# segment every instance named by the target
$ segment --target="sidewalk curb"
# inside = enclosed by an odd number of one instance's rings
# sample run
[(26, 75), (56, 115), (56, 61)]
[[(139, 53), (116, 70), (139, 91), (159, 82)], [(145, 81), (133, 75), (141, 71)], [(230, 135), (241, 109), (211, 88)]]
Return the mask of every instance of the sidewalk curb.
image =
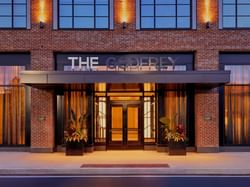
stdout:
[(250, 169), (171, 169), (159, 168), (155, 169), (149, 168), (111, 168), (113, 169), (107, 168), (99, 168), (69, 169), (23, 169), (19, 168), (21, 169), (0, 169), (0, 176), (13, 175), (13, 176), (18, 175), (70, 175), (92, 175), (97, 176), (95, 175), (106, 176), (125, 176), (150, 175), (250, 175)]

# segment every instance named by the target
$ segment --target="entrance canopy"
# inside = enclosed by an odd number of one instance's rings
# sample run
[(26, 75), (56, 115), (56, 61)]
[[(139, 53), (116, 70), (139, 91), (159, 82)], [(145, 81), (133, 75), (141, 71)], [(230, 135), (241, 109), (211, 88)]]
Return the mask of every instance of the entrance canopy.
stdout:
[(196, 84), (213, 84), (211, 85), (225, 84), (230, 82), (230, 71), (177, 71), (169, 72), (171, 71), (159, 72), (110, 72), (89, 72), (73, 71), (69, 72), (65, 71), (22, 71), (20, 77), (21, 75), (21, 83), (29, 85), (39, 85), (72, 84), (95, 83), (161, 83), (166, 84), (170, 83), (179, 84), (187, 84), (191, 83)]

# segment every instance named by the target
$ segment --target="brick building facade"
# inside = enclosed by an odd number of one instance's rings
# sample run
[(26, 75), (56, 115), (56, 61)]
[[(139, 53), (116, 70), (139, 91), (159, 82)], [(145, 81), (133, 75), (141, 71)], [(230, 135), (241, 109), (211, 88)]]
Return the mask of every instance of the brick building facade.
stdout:
[[(113, 0), (114, 10), (113, 29), (55, 29), (53, 25), (53, 21), (55, 13), (53, 8), (55, 1), (49, 0), (44, 0), (45, 4), (45, 9), (44, 28), (40, 28), (40, 16), (41, 12), (40, 8), (40, 0), (30, 0), (30, 28), (26, 29), (0, 29), (0, 54), (27, 53), (30, 55), (30, 64), (27, 70), (42, 71), (56, 71), (56, 54), (61, 53), (95, 53), (107, 54), (114, 53), (142, 54), (153, 53), (161, 54), (168, 53), (186, 53), (193, 54), (193, 71), (220, 71), (220, 53), (250, 54), (250, 33), (249, 29), (220, 29), (219, 16), (219, 0), (210, 1), (209, 8), (205, 0), (191, 1), (196, 3), (195, 17), (196, 21), (195, 28), (185, 29), (140, 29), (136, 28), (136, 0), (126, 0), (126, 15), (128, 16), (125, 29), (121, 23), (123, 0)], [(193, 109), (194, 143), (190, 147), (195, 147), (198, 152), (217, 152), (223, 145), (223, 136), (220, 143), (221, 130), (223, 126), (220, 119), (220, 102), (220, 89), (223, 85), (217, 84), (217, 86), (193, 86), (194, 96)], [(33, 152), (53, 152), (57, 146), (56, 140), (57, 122), (56, 112), (57, 108), (56, 95), (56, 91), (52, 89), (45, 89), (28, 84), (30, 87), (30, 147)], [(210, 28), (206, 27), (205, 15), (208, 13), (210, 17)]]

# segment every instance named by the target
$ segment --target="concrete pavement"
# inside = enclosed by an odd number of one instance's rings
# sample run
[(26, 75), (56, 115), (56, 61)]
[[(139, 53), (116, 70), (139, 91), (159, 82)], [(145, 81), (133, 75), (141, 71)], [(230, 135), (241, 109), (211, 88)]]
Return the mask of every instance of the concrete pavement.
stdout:
[[(40, 153), (18, 152), (0, 152), (0, 175), (250, 175), (250, 152), (239, 152), (203, 153), (188, 153), (187, 156), (168, 156), (166, 152), (146, 151), (137, 150), (135, 151), (96, 151), (92, 153), (87, 153), (83, 156), (67, 156), (63, 153)], [(96, 168), (81, 168), (81, 164), (127, 164), (167, 164), (171, 167), (165, 168), (166, 167), (148, 168), (102, 168), (104, 167)]]

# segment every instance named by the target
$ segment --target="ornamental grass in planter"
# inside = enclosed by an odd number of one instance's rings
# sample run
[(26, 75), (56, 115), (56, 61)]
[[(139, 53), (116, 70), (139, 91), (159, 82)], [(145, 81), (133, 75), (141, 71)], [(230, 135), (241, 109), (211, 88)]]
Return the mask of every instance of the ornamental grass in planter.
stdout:
[(68, 155), (83, 155), (84, 150), (84, 146), (87, 141), (88, 138), (87, 133), (87, 126), (85, 121), (87, 118), (87, 114), (82, 114), (77, 118), (76, 114), (71, 108), (70, 117), (70, 118), (68, 122), (68, 126), (66, 128), (64, 132), (64, 138), (66, 145), (66, 150), (65, 154)]

